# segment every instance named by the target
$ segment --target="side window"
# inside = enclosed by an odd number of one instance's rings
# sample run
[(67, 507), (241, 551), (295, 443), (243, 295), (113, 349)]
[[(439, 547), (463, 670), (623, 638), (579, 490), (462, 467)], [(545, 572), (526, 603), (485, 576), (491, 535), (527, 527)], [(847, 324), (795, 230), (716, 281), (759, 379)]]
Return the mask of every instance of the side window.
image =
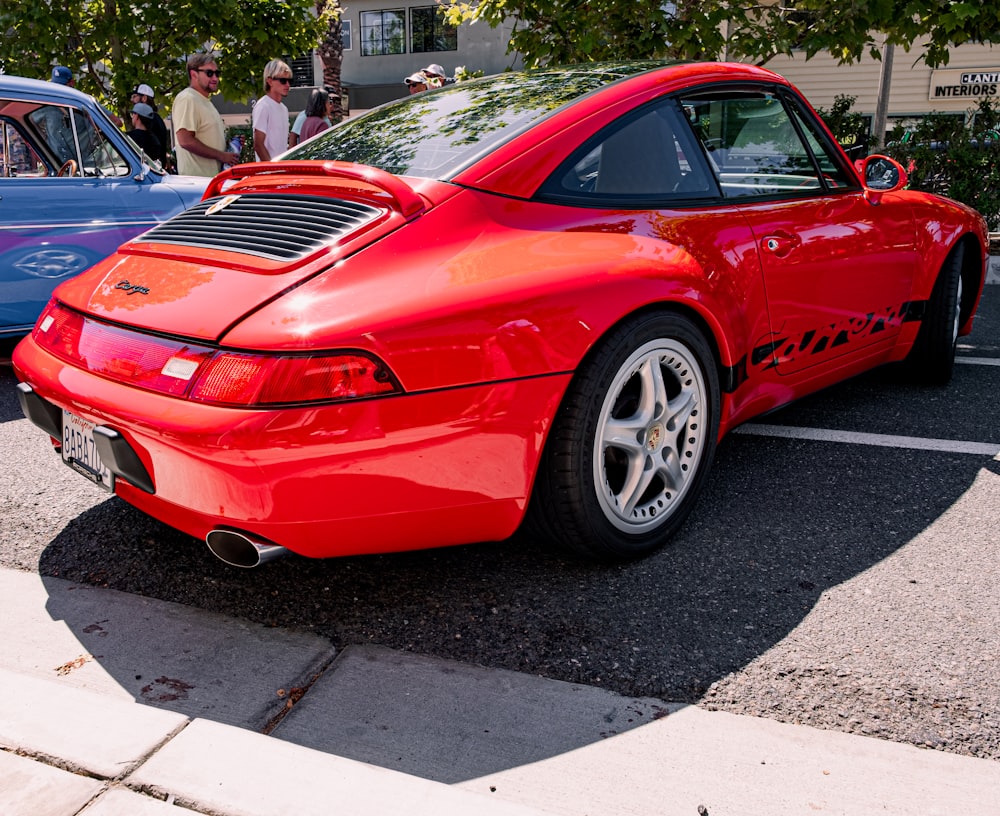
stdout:
[(857, 182), (849, 177), (831, 150), (827, 139), (823, 137), (818, 130), (812, 117), (806, 117), (793, 107), (792, 112), (793, 117), (799, 124), (809, 146), (816, 158), (825, 181), (831, 189), (857, 188)]
[(131, 172), (127, 161), (87, 114), (74, 109), (75, 127), (80, 139), (81, 153), (83, 157), (83, 171), (85, 176), (126, 176)]
[[(827, 188), (813, 155), (815, 147), (802, 140), (789, 112), (779, 98), (771, 94), (734, 91), (733, 93), (687, 98), (682, 101), (690, 121), (709, 156), (724, 196), (730, 198), (786, 196), (790, 194), (811, 194)], [(837, 165), (830, 161), (831, 170)]]
[(97, 126), (86, 112), (74, 108), (52, 105), (42, 105), (28, 115), (28, 119), (48, 149), (62, 175), (73, 176), (124, 176), (130, 173), (128, 162)]
[(0, 119), (0, 177), (18, 177), (43, 176), (48, 174), (48, 169), (35, 151), (12, 122)]
[(680, 109), (673, 100), (667, 100), (627, 116), (600, 132), (575, 151), (538, 191), (541, 199), (562, 200), (592, 206), (608, 205), (646, 207), (664, 201), (711, 197), (718, 195), (696, 142), (685, 125)]
[(42, 105), (28, 115), (31, 124), (36, 130), (59, 166), (70, 161), (76, 161), (79, 173), (80, 159), (70, 109), (66, 107), (53, 105)]

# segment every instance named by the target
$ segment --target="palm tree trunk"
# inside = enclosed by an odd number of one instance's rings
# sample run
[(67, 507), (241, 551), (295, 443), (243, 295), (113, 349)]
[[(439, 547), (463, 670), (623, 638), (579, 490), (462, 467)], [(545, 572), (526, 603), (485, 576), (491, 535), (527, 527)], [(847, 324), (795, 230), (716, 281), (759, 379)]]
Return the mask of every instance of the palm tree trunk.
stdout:
[(336, 121), (343, 119), (345, 115), (342, 99), (341, 71), (343, 58), (343, 51), (340, 0), (316, 0), (316, 11), (319, 16), (326, 19), (328, 24), (326, 35), (319, 45), (318, 51), (323, 67), (323, 84), (330, 91), (334, 106), (334, 116)]

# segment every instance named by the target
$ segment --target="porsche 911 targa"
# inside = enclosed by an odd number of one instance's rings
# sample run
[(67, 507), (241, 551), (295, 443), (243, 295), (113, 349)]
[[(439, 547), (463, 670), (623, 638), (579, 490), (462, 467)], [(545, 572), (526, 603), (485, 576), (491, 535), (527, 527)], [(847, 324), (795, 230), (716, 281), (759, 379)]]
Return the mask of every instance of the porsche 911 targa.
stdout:
[(958, 336), (969, 332), (982, 288), (989, 244), (983, 219), (969, 207), (908, 189), (905, 169), (881, 155), (852, 164), (801, 94), (774, 72), (734, 63), (591, 65), (500, 75), (417, 94), (351, 119), (300, 145), (275, 163), (240, 165), (216, 176), (198, 205), (130, 241), (89, 271), (61, 285), (14, 357), (22, 409), (51, 438), (65, 463), (144, 512), (203, 540), (227, 562), (250, 567), (286, 550), (315, 558), (507, 539), (522, 525), (591, 558), (634, 558), (668, 542), (697, 501), (720, 437), (749, 418), (879, 365), (898, 362), (929, 383), (949, 380)]

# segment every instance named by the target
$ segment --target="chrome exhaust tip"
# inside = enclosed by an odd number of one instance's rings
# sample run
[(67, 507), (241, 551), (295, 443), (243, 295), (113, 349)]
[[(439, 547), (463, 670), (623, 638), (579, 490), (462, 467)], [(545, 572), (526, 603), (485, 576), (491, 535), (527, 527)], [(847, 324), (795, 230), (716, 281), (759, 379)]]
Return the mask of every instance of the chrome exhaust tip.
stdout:
[(233, 530), (217, 529), (208, 533), (205, 539), (209, 549), (213, 554), (228, 565), (243, 568), (253, 568), (286, 555), (289, 551), (284, 547), (248, 534)]

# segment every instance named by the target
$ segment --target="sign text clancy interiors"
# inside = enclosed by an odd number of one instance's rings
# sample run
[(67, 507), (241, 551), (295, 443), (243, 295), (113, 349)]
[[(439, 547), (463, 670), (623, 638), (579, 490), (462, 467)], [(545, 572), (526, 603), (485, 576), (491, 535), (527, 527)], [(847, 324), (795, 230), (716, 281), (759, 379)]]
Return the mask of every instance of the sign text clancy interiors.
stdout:
[(933, 100), (950, 99), (970, 99), (1000, 95), (1000, 69), (953, 69), (932, 72), (929, 98)]

